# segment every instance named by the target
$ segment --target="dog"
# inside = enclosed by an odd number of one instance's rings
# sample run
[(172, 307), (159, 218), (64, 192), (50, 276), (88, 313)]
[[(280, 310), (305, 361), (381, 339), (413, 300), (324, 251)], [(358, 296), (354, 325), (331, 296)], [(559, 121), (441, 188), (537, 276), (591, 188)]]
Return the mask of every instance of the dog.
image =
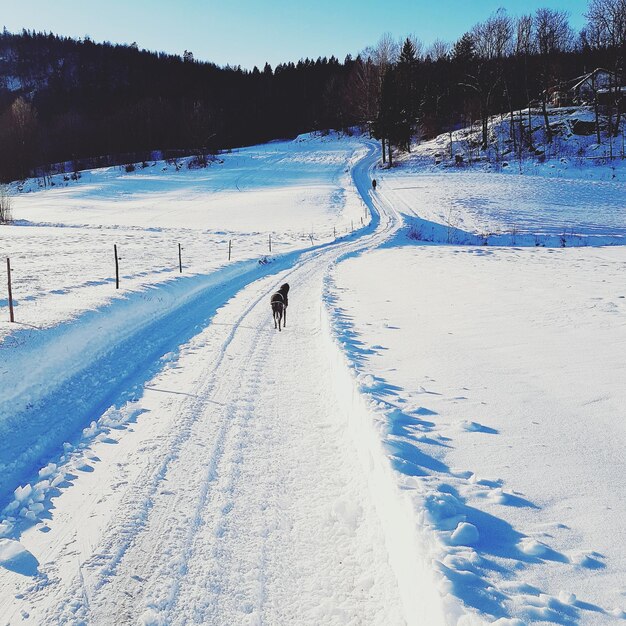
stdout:
[(277, 292), (272, 295), (271, 300), (271, 305), (275, 327), (281, 332), (281, 325), (286, 328), (286, 311), (288, 304), (288, 299), (289, 285), (285, 282)]

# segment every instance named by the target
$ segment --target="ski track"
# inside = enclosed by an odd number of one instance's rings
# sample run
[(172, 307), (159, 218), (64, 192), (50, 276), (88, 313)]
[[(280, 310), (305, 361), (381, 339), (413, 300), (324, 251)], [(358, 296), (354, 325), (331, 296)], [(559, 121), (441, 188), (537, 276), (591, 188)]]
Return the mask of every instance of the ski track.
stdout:
[[(303, 254), (292, 269), (251, 282), (216, 312), (212, 322), (181, 349), (178, 369), (192, 372), (192, 380), (161, 404), (171, 422), (140, 445), (141, 469), (124, 487), (96, 545), (76, 545), (81, 516), (67, 522), (52, 541), (38, 580), (20, 592), (24, 602), (9, 601), (0, 609), (13, 624), (28, 615), (39, 623), (80, 624), (262, 624), (404, 624), (406, 617), (386, 548), (387, 538), (368, 487), (368, 479), (350, 436), (330, 368), (322, 312), (322, 284), (328, 269), (341, 257), (379, 244), (399, 226), (390, 218), (382, 228), (375, 214), (370, 226), (352, 238)], [(290, 281), (293, 293), (287, 328), (281, 334), (273, 330), (267, 303), (277, 283)], [(375, 151), (371, 146), (369, 156), (354, 165), (354, 183), (365, 198)], [(104, 486), (84, 505), (86, 514), (115, 491)], [(175, 370), (164, 374), (170, 387), (182, 373)]]

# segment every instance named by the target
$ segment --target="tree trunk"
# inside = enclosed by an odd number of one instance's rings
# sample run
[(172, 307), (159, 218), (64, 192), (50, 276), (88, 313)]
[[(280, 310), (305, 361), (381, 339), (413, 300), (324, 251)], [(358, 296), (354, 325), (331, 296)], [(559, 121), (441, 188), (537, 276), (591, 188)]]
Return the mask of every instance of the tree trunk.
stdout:
[(510, 114), (510, 138), (512, 142), (513, 146), (513, 152), (515, 153), (517, 150), (517, 142), (515, 130), (515, 124), (513, 106), (512, 100), (510, 96), (510, 93), (507, 86), (506, 92), (507, 90), (507, 96), (509, 104)]
[(392, 161), (392, 147), (389, 139), (388, 141), (388, 150), (389, 164), (389, 168), (391, 168), (393, 164)]
[(484, 110), (482, 117), (482, 144), (483, 150), (487, 150), (488, 142), (488, 114)]
[(552, 131), (550, 127), (548, 115), (547, 110), (547, 100), (545, 92), (542, 95), (542, 111), (544, 119), (544, 123), (546, 134), (546, 136), (548, 143), (552, 143), (553, 136)]
[(385, 138), (383, 137), (381, 138), (382, 152), (382, 159), (383, 163), (386, 163), (386, 159), (385, 142)]
[[(530, 103), (530, 99), (528, 99), (528, 146), (529, 150), (533, 150), (533, 144), (532, 117)], [(527, 93), (527, 98), (529, 98), (528, 94)]]
[(594, 104), (595, 120), (596, 132), (597, 142), (599, 146), (601, 143), (601, 137), (599, 117), (599, 106), (597, 94), (598, 93), (594, 93)]

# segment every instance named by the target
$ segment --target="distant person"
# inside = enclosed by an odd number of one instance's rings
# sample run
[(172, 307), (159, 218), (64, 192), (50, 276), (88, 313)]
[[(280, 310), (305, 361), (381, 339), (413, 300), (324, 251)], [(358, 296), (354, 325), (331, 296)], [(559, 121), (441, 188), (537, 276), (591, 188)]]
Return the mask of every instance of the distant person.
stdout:
[(376, 179), (372, 179), (372, 187), (375, 192), (377, 185), (377, 183)]

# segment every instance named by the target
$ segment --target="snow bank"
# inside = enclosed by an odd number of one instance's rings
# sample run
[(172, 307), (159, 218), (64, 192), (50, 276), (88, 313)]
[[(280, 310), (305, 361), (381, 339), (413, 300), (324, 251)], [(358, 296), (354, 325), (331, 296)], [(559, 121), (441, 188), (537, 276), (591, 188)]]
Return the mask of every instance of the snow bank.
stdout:
[(416, 517), (423, 508), (424, 501), (418, 485), (409, 480), (401, 484), (388, 461), (385, 448), (386, 428), (385, 421), (376, 401), (368, 394), (359, 392), (359, 381), (358, 372), (343, 352), (329, 307), (331, 302), (328, 286), (331, 279), (327, 276), (325, 293), (326, 305), (321, 312), (326, 330), (323, 335), (326, 342), (337, 396), (342, 402), (342, 409), (360, 456), (363, 468), (367, 475), (372, 497), (385, 530), (390, 562), (397, 576), (400, 592), (410, 624), (428, 624), (434, 626), (449, 624), (463, 614), (460, 606), (440, 591), (441, 582), (435, 575), (429, 561), (438, 553), (436, 548), (437, 542), (423, 523), (415, 527)]

